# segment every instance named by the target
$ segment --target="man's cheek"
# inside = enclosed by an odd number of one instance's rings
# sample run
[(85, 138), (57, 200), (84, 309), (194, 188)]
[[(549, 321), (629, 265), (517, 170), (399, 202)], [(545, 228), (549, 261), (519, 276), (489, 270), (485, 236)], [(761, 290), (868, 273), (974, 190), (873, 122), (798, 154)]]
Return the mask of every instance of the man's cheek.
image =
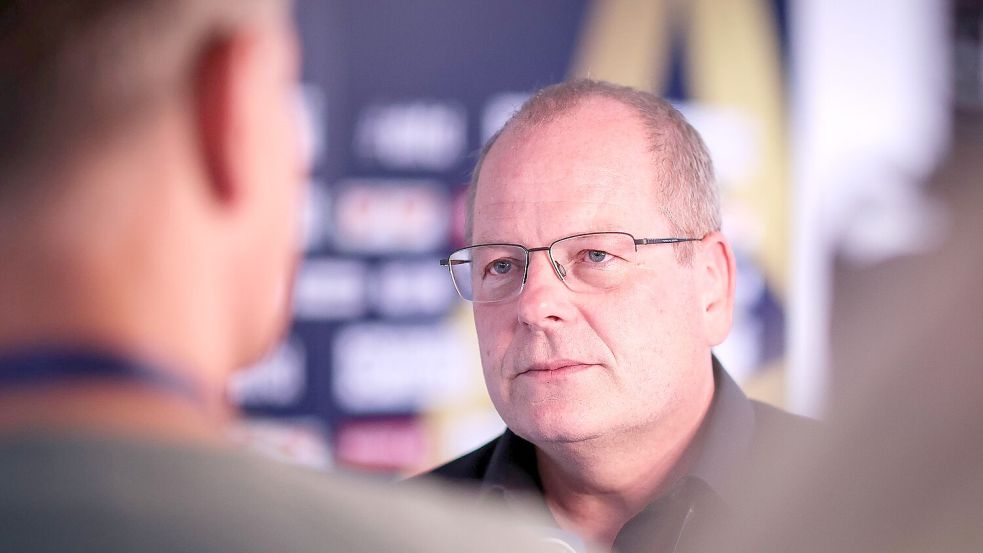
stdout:
[(482, 347), (482, 357), (483, 363), (491, 370), (493, 369), (497, 371), (503, 368), (507, 361), (509, 346), (509, 342), (506, 337), (499, 333), (490, 336)]

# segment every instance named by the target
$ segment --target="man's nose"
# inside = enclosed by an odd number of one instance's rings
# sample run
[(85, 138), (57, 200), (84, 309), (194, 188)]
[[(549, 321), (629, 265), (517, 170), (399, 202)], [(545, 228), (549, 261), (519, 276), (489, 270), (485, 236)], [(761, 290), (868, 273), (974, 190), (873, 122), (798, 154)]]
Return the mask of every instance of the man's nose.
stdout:
[(558, 275), (565, 275), (564, 268), (551, 266), (552, 262), (546, 251), (531, 252), (525, 286), (518, 299), (518, 318), (520, 322), (533, 326), (547, 326), (571, 319), (575, 313), (575, 308), (572, 302), (572, 292)]

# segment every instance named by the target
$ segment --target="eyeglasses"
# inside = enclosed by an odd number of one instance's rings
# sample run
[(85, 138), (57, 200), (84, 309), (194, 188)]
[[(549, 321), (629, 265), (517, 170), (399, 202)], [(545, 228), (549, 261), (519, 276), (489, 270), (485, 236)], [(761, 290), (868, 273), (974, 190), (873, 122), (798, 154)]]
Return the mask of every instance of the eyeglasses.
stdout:
[(572, 291), (587, 293), (609, 290), (619, 286), (636, 263), (638, 245), (671, 244), (698, 241), (702, 238), (636, 238), (625, 232), (594, 232), (574, 235), (557, 240), (548, 246), (529, 248), (516, 244), (481, 244), (460, 249), (440, 261), (440, 265), (448, 267), (454, 286), (463, 299), (476, 303), (489, 303), (510, 300), (521, 294), (527, 279), (530, 253), (546, 250), (556, 276)]

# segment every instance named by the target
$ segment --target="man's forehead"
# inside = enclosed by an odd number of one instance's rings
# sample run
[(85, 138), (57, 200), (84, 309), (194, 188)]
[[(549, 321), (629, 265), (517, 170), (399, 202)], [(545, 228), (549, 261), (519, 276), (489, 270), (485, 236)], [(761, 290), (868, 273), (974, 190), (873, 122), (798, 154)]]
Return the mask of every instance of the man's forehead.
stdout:
[(487, 195), (520, 197), (543, 193), (589, 195), (630, 195), (650, 192), (657, 184), (656, 160), (649, 148), (647, 137), (640, 128), (624, 128), (618, 123), (583, 118), (569, 124), (558, 121), (540, 128), (506, 132), (488, 153), (482, 165), (478, 185), (478, 200)]
[(649, 188), (658, 178), (659, 158), (651, 150), (646, 136), (640, 131), (623, 130), (617, 125), (601, 123), (592, 126), (573, 128), (558, 123), (530, 131), (507, 133), (491, 148), (481, 166), (479, 177), (479, 193), (490, 186), (499, 191), (521, 193), (526, 189), (581, 187), (588, 191), (592, 188), (609, 186)]
[(555, 198), (530, 201), (494, 201), (476, 207), (474, 214), (472, 243), (516, 242), (537, 246), (571, 235), (589, 232), (616, 231), (643, 234), (656, 232), (668, 227), (659, 205), (649, 202), (638, 204), (613, 203), (603, 200), (593, 201)]
[(511, 128), (500, 137), (482, 164), (474, 198), (471, 229), (474, 241), (496, 240), (504, 236), (525, 236), (527, 240), (558, 238), (557, 234), (631, 229), (660, 214), (661, 185), (645, 129), (635, 117), (626, 115), (624, 106), (608, 102), (604, 105), (586, 105), (563, 114), (547, 124), (530, 128)]
[(497, 172), (493, 166), (488, 172), (483, 172), (477, 189), (476, 202), (490, 204), (511, 201), (544, 201), (565, 199), (579, 201), (615, 201), (614, 198), (639, 194), (647, 191), (650, 183), (642, 182), (637, 178), (616, 167), (580, 163), (576, 160), (555, 162), (553, 167), (532, 167), (533, 162), (523, 165), (520, 160), (515, 160), (509, 164), (518, 166)]
[[(562, 214), (576, 214), (585, 219), (595, 219), (609, 213), (613, 215), (629, 211), (625, 204), (601, 200), (579, 199), (568, 199), (560, 197), (556, 198), (521, 200), (503, 200), (486, 202), (476, 208), (475, 215), (486, 221), (505, 220), (530, 212), (538, 213), (543, 215)], [(643, 204), (637, 208), (645, 208)]]
[(660, 203), (659, 185), (651, 171), (625, 171), (621, 168), (587, 163), (571, 160), (569, 164), (561, 162), (557, 168), (556, 163), (516, 170), (482, 172), (474, 200), (474, 214), (476, 218), (500, 212), (511, 212), (531, 209), (545, 215), (557, 210), (564, 212), (616, 211), (631, 208), (649, 207)]

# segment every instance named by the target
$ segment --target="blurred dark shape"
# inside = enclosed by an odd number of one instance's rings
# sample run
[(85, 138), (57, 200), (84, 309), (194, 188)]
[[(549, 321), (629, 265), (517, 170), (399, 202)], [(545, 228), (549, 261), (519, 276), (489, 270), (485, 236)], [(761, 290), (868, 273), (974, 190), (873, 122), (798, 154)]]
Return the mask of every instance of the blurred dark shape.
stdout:
[(793, 436), (775, 436), (776, 448), (795, 448), (781, 463), (759, 463), (745, 482), (746, 503), (736, 524), (722, 539), (719, 535), (703, 550), (744, 552), (915, 551), (980, 551), (983, 547), (983, 406), (983, 288), (979, 285), (983, 261), (983, 188), (978, 184), (983, 165), (983, 113), (964, 111), (956, 113), (956, 131), (950, 159), (936, 176), (932, 188), (951, 208), (952, 221), (947, 242), (936, 253), (889, 262), (865, 271), (842, 269), (838, 275), (833, 334), (833, 362), (840, 379), (835, 383), (823, 441), (806, 443)]

